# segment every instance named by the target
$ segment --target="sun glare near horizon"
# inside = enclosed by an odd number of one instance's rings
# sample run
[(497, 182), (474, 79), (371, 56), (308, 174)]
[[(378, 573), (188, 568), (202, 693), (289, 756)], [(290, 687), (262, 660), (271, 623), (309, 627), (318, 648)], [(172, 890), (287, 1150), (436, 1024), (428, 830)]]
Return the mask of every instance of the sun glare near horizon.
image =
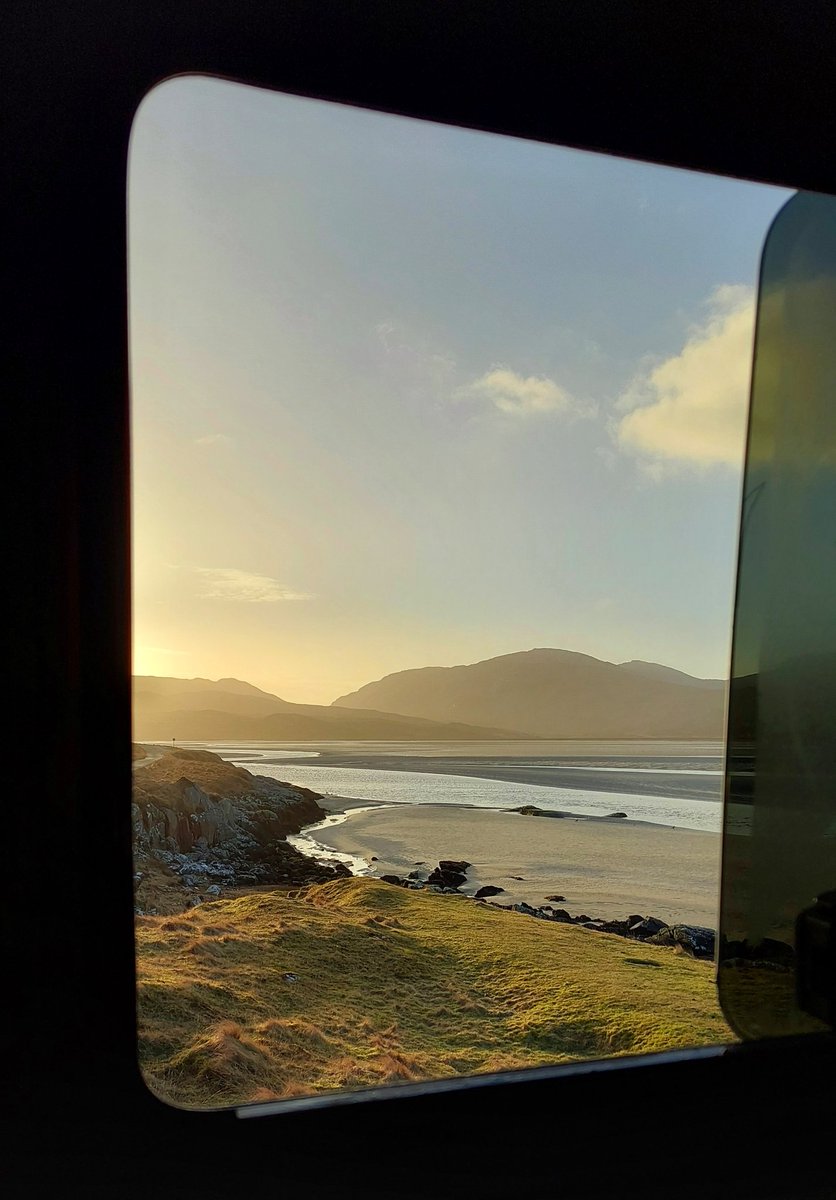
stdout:
[(134, 497), (134, 672), (152, 675), (242, 679), (291, 701), (323, 704), (396, 670), (473, 662), (534, 647), (560, 647), (616, 662), (643, 658), (708, 678), (726, 675), (744, 430), (752, 344), (754, 292), (761, 245), (785, 191), (276, 94), (213, 79), (185, 77), (163, 83), (147, 96), (136, 118), (129, 162), (129, 249)]

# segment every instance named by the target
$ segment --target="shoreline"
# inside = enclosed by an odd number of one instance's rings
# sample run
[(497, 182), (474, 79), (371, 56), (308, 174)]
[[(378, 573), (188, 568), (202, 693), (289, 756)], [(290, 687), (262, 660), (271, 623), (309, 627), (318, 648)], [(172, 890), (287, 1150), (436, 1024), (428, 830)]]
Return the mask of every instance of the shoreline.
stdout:
[(430, 869), (441, 859), (465, 859), (472, 864), (462, 891), (469, 896), (486, 884), (504, 888), (497, 901), (538, 906), (554, 894), (566, 897), (562, 904), (573, 916), (588, 912), (607, 919), (621, 919), (630, 911), (678, 922), (716, 928), (719, 903), (720, 834), (606, 816), (567, 813), (558, 820), (475, 806), (381, 802), (329, 795), (317, 801), (329, 814), (325, 821), (306, 827), (296, 837), (302, 853), (313, 853), (304, 843), (307, 838), (338, 861), (364, 863), (358, 873), (376, 877)]

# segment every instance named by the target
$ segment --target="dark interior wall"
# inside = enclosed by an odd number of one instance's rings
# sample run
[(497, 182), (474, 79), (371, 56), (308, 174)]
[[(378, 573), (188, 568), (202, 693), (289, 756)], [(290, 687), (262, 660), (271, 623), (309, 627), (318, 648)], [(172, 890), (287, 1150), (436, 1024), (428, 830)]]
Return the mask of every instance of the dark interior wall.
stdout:
[[(132, 114), (147, 88), (173, 72), (206, 71), (303, 93), (781, 184), (836, 192), (833, 4), (598, 1), (504, 3), (425, 0), (206, 0), (198, 2), (11, 0), (3, 16), (7, 274), (6, 484), (8, 497), (6, 580), (10, 603), (6, 690), (11, 718), (4, 761), (4, 962), (10, 966), (2, 1060), (9, 1073), (5, 1118), (16, 1146), (33, 1146), (19, 1165), (29, 1195), (43, 1194), (48, 1182), (64, 1195), (251, 1195), (350, 1190), (357, 1174), (365, 1194), (454, 1194), (468, 1186), (483, 1195), (696, 1195), (708, 1185), (713, 1151), (704, 1140), (730, 1109), (737, 1113), (734, 1144), (747, 1147), (716, 1186), (739, 1194), (798, 1196), (824, 1185), (826, 1163), (814, 1153), (824, 1109), (804, 1106), (807, 1088), (833, 1074), (824, 1050), (788, 1048), (640, 1067), (571, 1079), (521, 1083), (498, 1094), (475, 1086), (466, 1099), (448, 1094), (246, 1123), (163, 1111), (141, 1090), (133, 1059), (133, 981), (129, 834), (128, 465), (126, 393), (125, 157)], [(581, 1158), (580, 1143), (614, 1144), (619, 1153)], [(691, 1136), (697, 1127), (703, 1136), (695, 1177)]]

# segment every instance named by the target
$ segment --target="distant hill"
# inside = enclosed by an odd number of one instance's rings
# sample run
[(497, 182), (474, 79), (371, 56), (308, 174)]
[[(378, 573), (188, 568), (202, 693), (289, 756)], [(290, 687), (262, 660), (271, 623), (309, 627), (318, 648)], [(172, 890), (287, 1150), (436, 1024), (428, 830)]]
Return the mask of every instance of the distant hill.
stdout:
[(377, 740), (430, 741), (481, 740), (509, 737), (508, 730), (475, 727), (459, 722), (441, 722), (396, 714), (353, 709), (349, 711), (328, 706), (293, 704), (237, 679), (212, 680), (138, 676), (133, 679), (134, 739), (141, 741), (256, 741)]
[(720, 739), (723, 733), (725, 686), (723, 680), (699, 679), (663, 665), (638, 661), (615, 664), (570, 651), (544, 648), (500, 656), (470, 665), (422, 668), (394, 673), (334, 701), (335, 708), (370, 709), (445, 722), (458, 721), (513, 730), (522, 735), (553, 738), (589, 738)]

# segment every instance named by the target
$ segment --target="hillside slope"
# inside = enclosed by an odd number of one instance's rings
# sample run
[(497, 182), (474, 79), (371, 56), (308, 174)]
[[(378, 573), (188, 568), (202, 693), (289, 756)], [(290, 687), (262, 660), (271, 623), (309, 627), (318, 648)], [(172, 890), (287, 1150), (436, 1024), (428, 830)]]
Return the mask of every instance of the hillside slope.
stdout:
[(140, 917), (137, 923), (140, 1059), (147, 1082), (165, 1099), (187, 1107), (232, 1104), (333, 1089), (466, 1074), (733, 1040), (717, 1004), (712, 964), (613, 936), (540, 921), (457, 897), (411, 892), (369, 879), (344, 879), (307, 888), (297, 895), (261, 892), (207, 904), (175, 917)]
[(536, 649), (454, 667), (431, 667), (395, 673), (334, 701), (337, 708), (369, 708), (439, 721), (459, 721), (514, 730), (521, 734), (553, 738), (599, 738), (718, 739), (722, 736), (725, 689), (721, 680), (701, 680), (656, 664), (633, 662), (617, 665), (585, 655), (558, 649)]
[(238, 680), (186, 680), (162, 677), (134, 677), (133, 690), (134, 738), (140, 741), (170, 742), (173, 737), (179, 741), (400, 740), (450, 741), (495, 739), (509, 736), (507, 730), (477, 727), (459, 722), (436, 722), (431, 719), (374, 711), (348, 711), (329, 706), (294, 704)]

